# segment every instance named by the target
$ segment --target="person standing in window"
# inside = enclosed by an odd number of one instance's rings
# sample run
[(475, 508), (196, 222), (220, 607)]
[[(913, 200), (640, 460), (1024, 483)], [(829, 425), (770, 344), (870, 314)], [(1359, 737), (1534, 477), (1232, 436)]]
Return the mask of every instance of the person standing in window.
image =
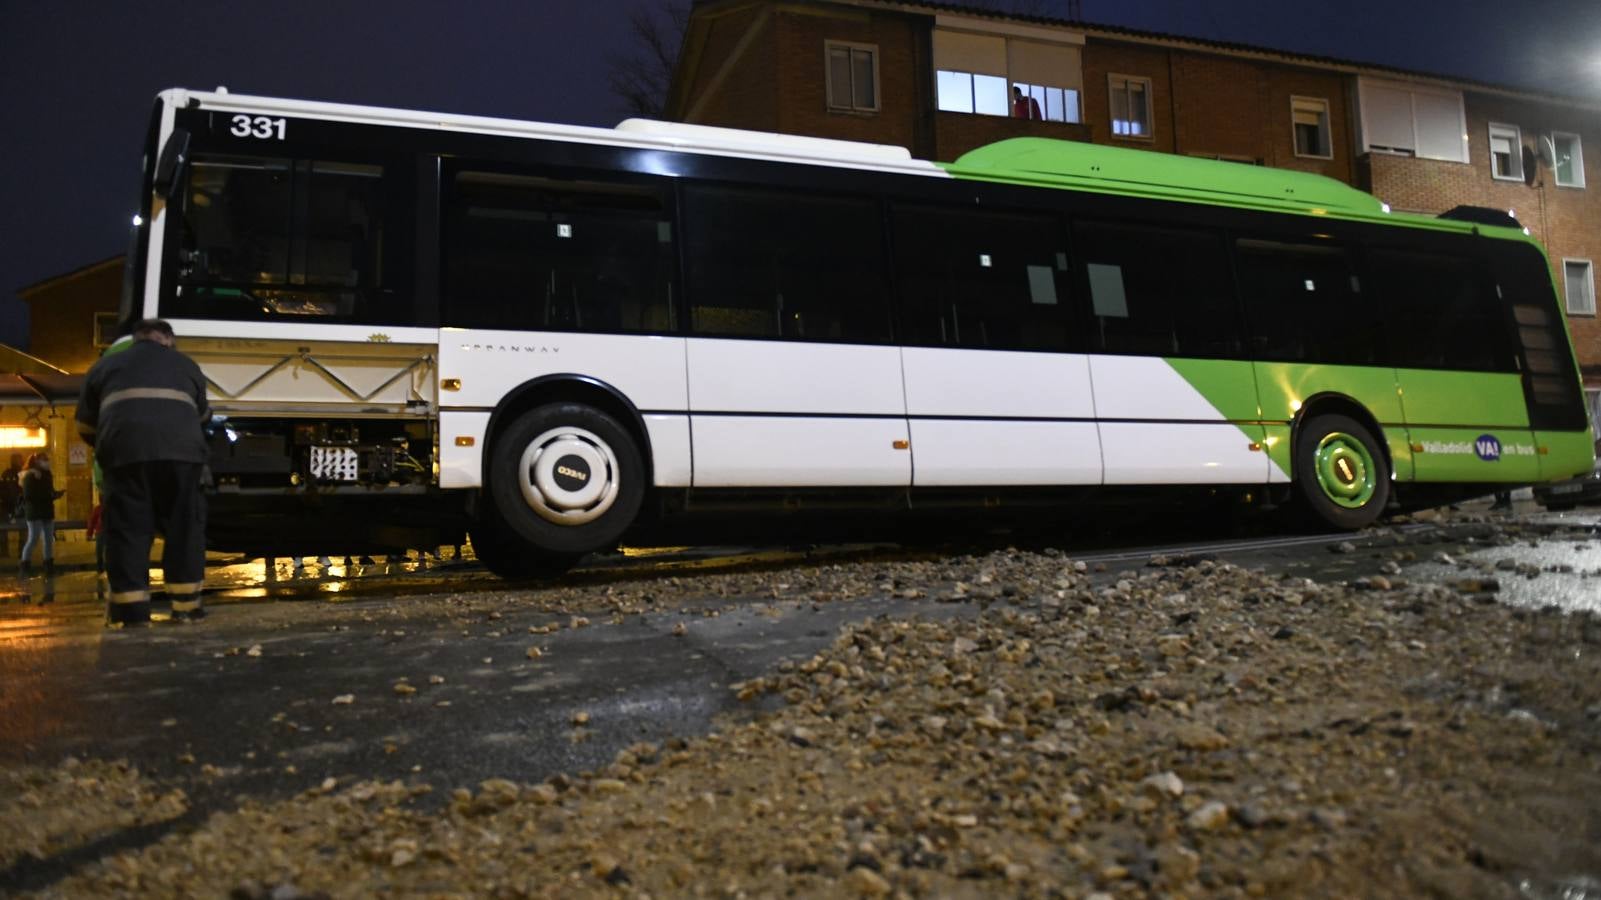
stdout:
[(121, 353), (103, 356), (88, 372), (77, 409), (77, 425), (85, 441), (92, 445), (101, 462), (105, 486), (104, 515), (110, 595), (107, 620), (112, 624), (140, 624), (149, 622), (149, 553), (157, 531), (165, 537), (162, 565), (174, 621), (203, 617), (200, 594), (204, 573), (204, 500), (200, 484), (208, 452), (202, 426), (209, 416), (204, 376), (196, 363), (176, 350), (172, 329), (166, 321), (152, 319), (139, 322), (133, 329), (134, 343)]
[(1037, 101), (1031, 97), (1025, 95), (1019, 86), (1014, 85), (1012, 89), (1013, 94), (1012, 109), (1012, 117), (1036, 120), (1040, 120), (1043, 118), (1040, 107)]

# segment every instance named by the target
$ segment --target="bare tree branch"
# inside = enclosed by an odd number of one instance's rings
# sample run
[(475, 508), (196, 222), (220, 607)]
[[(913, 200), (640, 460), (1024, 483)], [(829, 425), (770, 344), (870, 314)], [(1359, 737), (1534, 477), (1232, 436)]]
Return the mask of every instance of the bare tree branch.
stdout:
[(670, 0), (664, 3), (637, 4), (629, 12), (627, 22), (631, 45), (627, 51), (609, 56), (609, 89), (621, 102), (629, 114), (657, 118), (663, 116), (677, 60), (689, 20), (690, 0)]

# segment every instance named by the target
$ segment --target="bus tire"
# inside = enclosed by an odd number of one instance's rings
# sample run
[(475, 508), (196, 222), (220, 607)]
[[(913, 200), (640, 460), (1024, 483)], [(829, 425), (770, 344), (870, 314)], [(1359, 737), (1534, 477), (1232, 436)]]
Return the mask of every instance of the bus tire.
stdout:
[(509, 541), (544, 556), (575, 558), (590, 551), (610, 549), (634, 520), (643, 502), (645, 470), (640, 452), (627, 430), (609, 415), (590, 406), (568, 402), (540, 406), (518, 417), (496, 437), (490, 456), (487, 489), (492, 508), (488, 513), (502, 525), (501, 534)]
[(1294, 459), (1294, 482), (1305, 510), (1314, 521), (1344, 530), (1356, 530), (1371, 524), (1379, 517), (1388, 503), (1391, 487), (1388, 465), (1377, 441), (1365, 426), (1344, 415), (1328, 414), (1313, 417), (1302, 426), (1297, 437)]
[(506, 526), (492, 515), (480, 519), (470, 530), (471, 547), (478, 562), (495, 575), (505, 579), (514, 580), (555, 577), (563, 574), (577, 562), (579, 555), (539, 553), (530, 552), (526, 544), (507, 533)]

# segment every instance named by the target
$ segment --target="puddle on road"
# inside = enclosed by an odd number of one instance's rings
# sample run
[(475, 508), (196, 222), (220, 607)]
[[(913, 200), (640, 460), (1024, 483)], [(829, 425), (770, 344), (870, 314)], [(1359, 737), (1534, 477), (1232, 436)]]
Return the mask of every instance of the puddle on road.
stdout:
[(1432, 553), (1444, 552), (1453, 559), (1454, 565), (1431, 560), (1405, 565), (1403, 577), (1413, 582), (1428, 581), (1447, 583), (1477, 579), (1494, 579), (1498, 585), (1497, 600), (1508, 605), (1536, 609), (1553, 605), (1568, 611), (1584, 611), (1601, 615), (1601, 543), (1591, 538), (1558, 534), (1545, 536), (1534, 546), (1527, 541), (1505, 546), (1478, 546), (1447, 543), (1432, 545)]
[(1573, 878), (1559, 879), (1540, 879), (1526, 878), (1519, 881), (1517, 886), (1520, 896), (1533, 900), (1601, 900), (1601, 880), (1587, 876), (1578, 876)]

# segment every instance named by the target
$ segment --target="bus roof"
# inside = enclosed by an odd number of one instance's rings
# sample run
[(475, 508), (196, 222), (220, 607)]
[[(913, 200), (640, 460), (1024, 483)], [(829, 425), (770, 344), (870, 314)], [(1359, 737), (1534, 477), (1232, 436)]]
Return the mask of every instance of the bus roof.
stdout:
[(692, 152), (943, 177), (947, 174), (931, 162), (913, 159), (905, 147), (636, 119), (627, 120), (612, 129), (486, 117), (234, 94), (223, 89), (207, 92), (175, 88), (162, 91), (159, 98), (176, 108), (193, 105), (212, 110), (260, 115), (286, 116), (384, 126), (403, 127), (620, 146), (679, 150)]
[(1464, 231), (1462, 224), (1415, 216), (1391, 215), (1388, 206), (1371, 195), (1330, 177), (1290, 170), (1073, 141), (1031, 137), (1007, 139), (969, 151), (944, 167), (955, 177), (1028, 184), (1315, 215), (1385, 221)]
[(162, 91), (159, 98), (175, 108), (193, 105), (212, 110), (587, 143), (650, 148), (928, 176), (942, 176), (1053, 187), (1403, 225), (1455, 232), (1479, 231), (1503, 237), (1527, 238), (1516, 230), (1416, 215), (1394, 214), (1376, 197), (1331, 178), (1302, 172), (1075, 141), (1030, 137), (1007, 139), (969, 151), (950, 164), (914, 159), (905, 148), (889, 145), (637, 119), (629, 119), (610, 129), (497, 118), (235, 94), (223, 88), (208, 92), (175, 88)]

